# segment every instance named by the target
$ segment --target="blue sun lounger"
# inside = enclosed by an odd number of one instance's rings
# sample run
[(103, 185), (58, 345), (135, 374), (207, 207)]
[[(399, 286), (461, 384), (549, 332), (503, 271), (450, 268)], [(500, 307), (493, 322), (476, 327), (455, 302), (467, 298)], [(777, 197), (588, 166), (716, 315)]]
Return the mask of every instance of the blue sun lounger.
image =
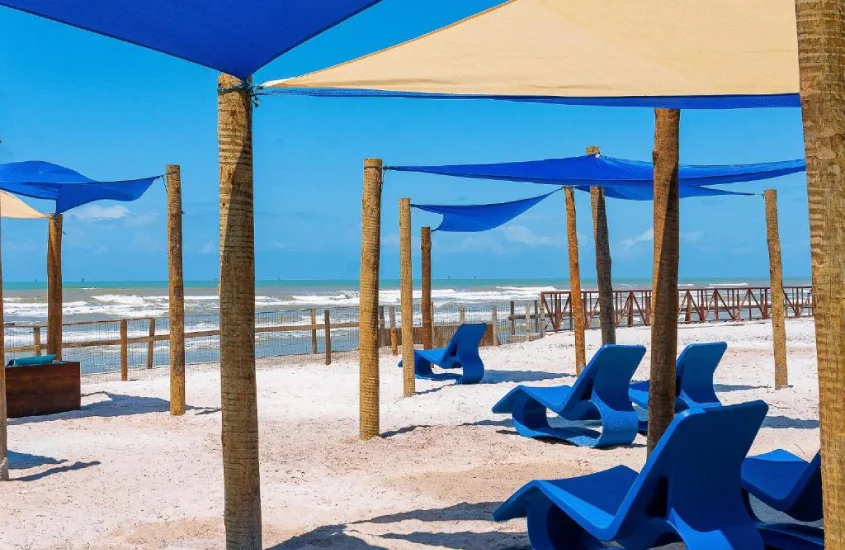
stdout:
[[(438, 380), (453, 380), (461, 384), (474, 384), (482, 380), (484, 373), (484, 366), (479, 354), (479, 346), (487, 328), (487, 323), (462, 324), (450, 340), (446, 347), (429, 350), (414, 350), (414, 368), (416, 377), (421, 379)], [(462, 375), (451, 373), (434, 373), (431, 365), (436, 365), (443, 369), (463, 369)], [(402, 360), (398, 365), (402, 367)]]
[(785, 450), (779, 449), (768, 453), (748, 458), (743, 462), (741, 474), (743, 491), (754, 496), (768, 506), (791, 517), (796, 520), (806, 522), (814, 522), (822, 519), (822, 508), (821, 456), (818, 452), (810, 463)]
[[(517, 386), (501, 399), (493, 408), (493, 413), (512, 414), (514, 426), (519, 434), (526, 437), (560, 439), (580, 446), (603, 447), (632, 444), (637, 434), (638, 424), (637, 415), (628, 396), (628, 387), (632, 377), (645, 353), (645, 346), (605, 345), (600, 348), (572, 386), (537, 387)], [(552, 427), (548, 422), (547, 409), (570, 421), (601, 420), (602, 429), (600, 433), (585, 426)]]
[[(727, 344), (723, 342), (695, 343), (687, 345), (678, 358), (676, 364), (676, 411), (697, 407), (719, 406), (721, 404), (716, 395), (714, 387), (714, 373), (720, 362), (727, 348)], [(632, 401), (643, 408), (648, 408), (648, 396), (650, 385), (649, 381), (631, 383), (629, 394)]]
[(745, 505), (739, 488), (741, 465), (766, 415), (767, 405), (761, 401), (706, 409), (690, 409), (677, 415), (648, 459), (641, 473), (623, 466), (585, 476), (549, 481), (535, 480), (521, 488), (494, 512), (494, 520), (501, 521), (527, 516), (529, 537), (534, 550), (592, 549), (605, 548), (603, 542), (616, 542), (628, 550), (642, 550), (681, 540), (689, 550), (764, 550), (763, 539)]

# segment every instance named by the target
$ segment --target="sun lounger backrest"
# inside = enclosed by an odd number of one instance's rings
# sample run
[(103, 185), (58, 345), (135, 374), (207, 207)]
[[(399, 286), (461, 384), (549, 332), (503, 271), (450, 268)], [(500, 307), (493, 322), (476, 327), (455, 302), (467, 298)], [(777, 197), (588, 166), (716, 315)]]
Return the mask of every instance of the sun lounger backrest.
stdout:
[(457, 355), (464, 350), (473, 351), (477, 353), (478, 348), (487, 328), (487, 323), (465, 323), (458, 327), (456, 332), (451, 339), (444, 352), (444, 358), (451, 357)]
[(602, 346), (595, 354), (573, 385), (569, 403), (575, 406), (596, 396), (614, 410), (633, 410), (628, 391), (631, 380), (646, 350), (644, 346), (638, 345), (621, 345), (610, 344)]
[(695, 343), (687, 345), (678, 358), (676, 366), (677, 386), (677, 395), (686, 401), (704, 405), (719, 405), (720, 403), (714, 391), (714, 373), (720, 362), (727, 348), (727, 344), (723, 342), (714, 342), (710, 343)]
[(648, 459), (642, 471), (620, 507), (619, 521), (641, 521), (643, 513), (652, 517), (665, 517), (669, 509), (679, 510), (692, 529), (703, 531), (714, 525), (730, 525), (750, 519), (739, 491), (741, 466), (765, 417), (768, 407), (762, 400), (723, 407), (686, 410), (677, 415)]
[(808, 506), (818, 506), (822, 499), (821, 488), (821, 457), (819, 452), (813, 458), (801, 476), (789, 495), (790, 499), (795, 503), (793, 506), (802, 507), (801, 502), (806, 502)]

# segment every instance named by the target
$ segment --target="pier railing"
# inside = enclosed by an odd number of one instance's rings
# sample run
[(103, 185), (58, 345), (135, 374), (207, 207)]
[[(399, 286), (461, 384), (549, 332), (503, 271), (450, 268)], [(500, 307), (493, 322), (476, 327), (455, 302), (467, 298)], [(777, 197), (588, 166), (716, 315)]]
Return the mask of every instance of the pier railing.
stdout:
[[(678, 304), (678, 322), (682, 324), (697, 323), (732, 322), (769, 319), (771, 311), (771, 290), (767, 287), (710, 287), (679, 289)], [(646, 326), (651, 323), (651, 289), (614, 291), (614, 311), (616, 326)], [(550, 291), (541, 293), (540, 299), (544, 313), (554, 331), (572, 330), (572, 311), (569, 291)], [(811, 286), (793, 286), (784, 288), (783, 298), (787, 317), (813, 316), (813, 299)], [(594, 290), (582, 291), (582, 299), (587, 327), (599, 326), (599, 313), (598, 292)]]

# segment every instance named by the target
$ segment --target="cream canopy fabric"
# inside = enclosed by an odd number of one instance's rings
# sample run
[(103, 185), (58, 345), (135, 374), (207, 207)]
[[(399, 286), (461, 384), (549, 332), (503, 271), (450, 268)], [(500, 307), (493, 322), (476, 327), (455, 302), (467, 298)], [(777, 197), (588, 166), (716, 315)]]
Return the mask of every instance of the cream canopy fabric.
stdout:
[(690, 107), (798, 106), (799, 81), (794, 0), (511, 0), (503, 4), (413, 40), (336, 66), (301, 76), (265, 83), (265, 88), (296, 89), (301, 93), (320, 95), (346, 95), (336, 90), (347, 90), (349, 95), (450, 95), (579, 103)]
[(36, 210), (17, 197), (6, 192), (0, 191), (0, 217), (5, 218), (34, 219), (43, 218), (47, 218), (50, 216)]

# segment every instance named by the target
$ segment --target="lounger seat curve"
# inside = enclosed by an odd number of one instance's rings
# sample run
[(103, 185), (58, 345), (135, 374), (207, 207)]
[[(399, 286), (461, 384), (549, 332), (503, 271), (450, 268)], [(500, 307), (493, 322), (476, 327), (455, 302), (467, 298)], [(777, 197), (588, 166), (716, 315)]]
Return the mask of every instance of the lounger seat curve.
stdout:
[[(637, 436), (638, 418), (627, 393), (630, 381), (645, 353), (645, 346), (605, 345), (598, 350), (573, 386), (538, 387), (518, 386), (505, 395), (492, 409), (494, 413), (512, 415), (514, 427), (521, 436), (536, 438), (551, 438), (566, 441), (580, 446), (601, 447), (631, 444)], [(560, 426), (550, 426), (547, 416), (548, 410), (571, 422), (599, 420), (603, 429), (600, 433), (584, 425)]]
[[(484, 374), (484, 366), (479, 353), (479, 346), (488, 326), (484, 323), (461, 324), (446, 347), (429, 350), (414, 350), (414, 369), (416, 378), (434, 380), (453, 380), (461, 384), (473, 384), (481, 381)], [(462, 374), (450, 373), (435, 373), (432, 369), (432, 364), (444, 369), (462, 369)], [(404, 364), (400, 360), (399, 367)]]
[(821, 520), (823, 514), (820, 452), (809, 462), (785, 450), (779, 449), (769, 453), (747, 458), (742, 465), (742, 487), (745, 492), (751, 494), (768, 506), (799, 521), (810, 522)]
[[(623, 465), (587, 476), (556, 480), (535, 480), (522, 487), (494, 512), (494, 520), (501, 521), (527, 516), (529, 537), (534, 550), (593, 549), (606, 548), (605, 543), (615, 542), (630, 550), (643, 550), (677, 541), (685, 543), (688, 550), (764, 550), (763, 539), (746, 507), (741, 494), (739, 474), (742, 463), (765, 417), (767, 405), (761, 401), (724, 407), (688, 410), (677, 415), (639, 473)], [(722, 434), (715, 445), (714, 434)]]

